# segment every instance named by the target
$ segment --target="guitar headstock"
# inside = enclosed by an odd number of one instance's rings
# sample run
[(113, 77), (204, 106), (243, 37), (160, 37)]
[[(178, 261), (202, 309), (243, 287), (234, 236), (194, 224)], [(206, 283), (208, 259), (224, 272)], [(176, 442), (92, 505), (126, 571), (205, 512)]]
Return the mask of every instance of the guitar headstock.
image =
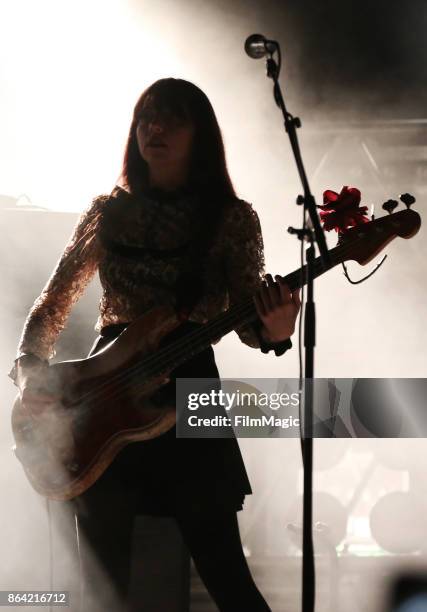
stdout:
[(408, 239), (414, 236), (418, 231), (421, 225), (421, 218), (419, 214), (408, 207), (408, 208), (395, 213), (393, 212), (385, 216), (349, 229), (339, 237), (339, 245), (342, 245), (340, 252), (343, 261), (350, 260), (355, 260), (361, 265), (365, 265), (381, 252), (385, 246), (397, 237)]

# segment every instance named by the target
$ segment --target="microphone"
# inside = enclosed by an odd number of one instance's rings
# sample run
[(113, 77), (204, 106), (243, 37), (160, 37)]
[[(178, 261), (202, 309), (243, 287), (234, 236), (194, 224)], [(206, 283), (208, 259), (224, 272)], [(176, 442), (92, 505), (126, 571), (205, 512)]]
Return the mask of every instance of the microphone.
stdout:
[(278, 42), (266, 39), (263, 35), (259, 34), (253, 34), (247, 38), (244, 45), (245, 51), (248, 55), (250, 57), (254, 59), (259, 59), (263, 57), (269, 53), (273, 53), (278, 47)]

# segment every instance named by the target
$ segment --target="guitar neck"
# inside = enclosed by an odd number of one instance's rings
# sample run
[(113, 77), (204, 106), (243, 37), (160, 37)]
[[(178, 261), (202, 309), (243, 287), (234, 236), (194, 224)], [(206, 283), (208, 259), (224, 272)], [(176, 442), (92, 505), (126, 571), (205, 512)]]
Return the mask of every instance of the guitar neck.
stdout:
[[(209, 344), (236, 329), (237, 327), (255, 322), (258, 318), (258, 316), (252, 296), (243, 301), (233, 305), (225, 312), (215, 318), (205, 325), (203, 330), (206, 335), (206, 342)], [(307, 266), (303, 266), (284, 277), (284, 281), (289, 287), (292, 292), (307, 283), (306, 274)], [(314, 262), (314, 274), (316, 278), (339, 263), (338, 261), (334, 262), (333, 253), (334, 249), (330, 251), (332, 264), (327, 268), (324, 267), (320, 257), (317, 257)]]
[[(183, 363), (235, 329), (255, 322), (258, 316), (252, 296), (231, 306), (228, 310), (222, 313), (200, 328), (187, 334), (184, 338), (177, 340), (160, 350), (157, 355), (162, 366), (168, 369), (173, 369)], [(314, 259), (314, 274), (316, 278), (342, 261), (341, 251), (346, 245), (339, 245), (330, 251), (331, 264), (328, 268), (324, 267), (320, 257)], [(306, 265), (287, 275), (284, 280), (292, 291), (306, 284)]]

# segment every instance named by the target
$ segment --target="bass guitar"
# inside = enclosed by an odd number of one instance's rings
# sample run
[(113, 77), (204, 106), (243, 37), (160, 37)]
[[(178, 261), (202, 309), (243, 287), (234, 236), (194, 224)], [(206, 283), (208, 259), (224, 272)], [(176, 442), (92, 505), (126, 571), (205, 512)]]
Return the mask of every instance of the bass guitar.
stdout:
[[(160, 435), (173, 427), (176, 421), (176, 409), (173, 401), (160, 405), (155, 399), (156, 393), (175, 368), (236, 328), (257, 320), (257, 314), (252, 297), (234, 305), (198, 329), (190, 332), (180, 339), (164, 344), (164, 338), (183, 323), (172, 308), (163, 306), (152, 309), (128, 325), (120, 335), (99, 352), (87, 358), (59, 362), (47, 368), (46, 386), (61, 397), (61, 401), (50, 405), (36, 418), (23, 406), (18, 395), (12, 409), (12, 428), (15, 441), (14, 452), (20, 461), (33, 488), (42, 495), (55, 500), (68, 500), (84, 492), (99, 478), (122, 448), (131, 442), (145, 440)], [(349, 229), (340, 239), (338, 245), (330, 250), (330, 266), (325, 270), (319, 256), (315, 261), (315, 275), (320, 276), (329, 269), (348, 260), (354, 260), (363, 265), (369, 262), (395, 237), (410, 238), (416, 234), (422, 224), (418, 213), (409, 208)], [(293, 291), (305, 283), (305, 268), (289, 273), (284, 280)]]

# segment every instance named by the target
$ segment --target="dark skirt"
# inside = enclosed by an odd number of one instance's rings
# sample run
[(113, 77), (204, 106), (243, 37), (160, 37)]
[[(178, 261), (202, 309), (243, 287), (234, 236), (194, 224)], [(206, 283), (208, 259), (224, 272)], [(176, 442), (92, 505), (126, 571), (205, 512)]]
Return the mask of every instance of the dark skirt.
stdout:
[[(174, 516), (177, 512), (231, 509), (238, 511), (242, 510), (245, 496), (252, 491), (239, 446), (234, 434), (226, 438), (177, 438), (175, 426), (163, 434), (149, 440), (130, 443), (120, 451), (110, 466), (92, 487), (89, 494), (96, 493), (96, 489), (107, 487), (114, 481), (131, 493), (136, 505), (135, 510), (140, 513), (161, 516)], [(220, 379), (212, 347), (209, 347), (174, 370), (171, 376), (171, 389), (175, 390), (175, 377)], [(123, 331), (125, 324), (104, 327), (89, 354), (90, 356), (97, 352)], [(185, 322), (170, 338), (175, 337), (199, 326), (196, 322)]]

